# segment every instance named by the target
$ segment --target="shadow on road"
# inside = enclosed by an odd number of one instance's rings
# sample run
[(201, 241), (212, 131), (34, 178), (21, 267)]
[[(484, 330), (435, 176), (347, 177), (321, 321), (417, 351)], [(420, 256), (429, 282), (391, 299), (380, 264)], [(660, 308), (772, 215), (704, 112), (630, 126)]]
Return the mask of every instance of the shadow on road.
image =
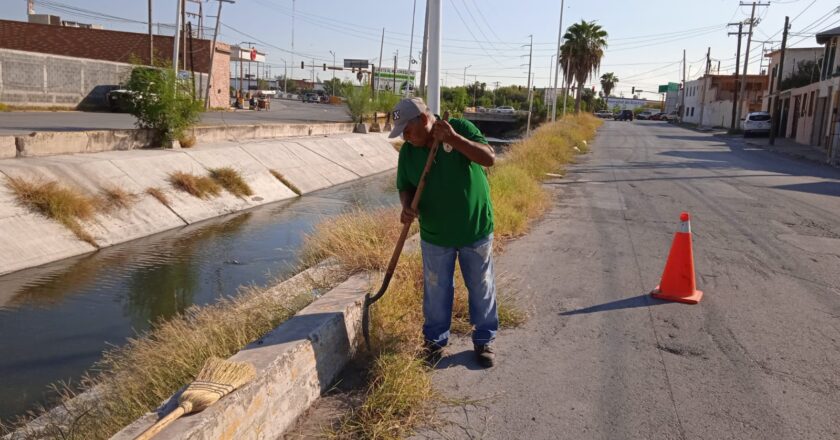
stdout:
[(648, 294), (644, 294), (637, 296), (618, 300), (575, 310), (566, 311), (558, 314), (561, 316), (569, 316), (583, 314), (587, 314), (608, 311), (660, 305), (669, 303), (666, 301), (660, 300), (653, 298)]
[(485, 368), (480, 365), (477, 361), (473, 350), (464, 350), (464, 351), (443, 357), (435, 366), (435, 369), (444, 369), (456, 366), (462, 366), (469, 370), (484, 370)]

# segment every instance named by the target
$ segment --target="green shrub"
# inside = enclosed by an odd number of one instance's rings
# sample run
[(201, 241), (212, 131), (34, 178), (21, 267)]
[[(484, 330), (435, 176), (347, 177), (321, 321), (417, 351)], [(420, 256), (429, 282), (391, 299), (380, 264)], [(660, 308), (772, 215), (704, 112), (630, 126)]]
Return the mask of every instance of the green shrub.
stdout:
[(367, 86), (362, 87), (355, 87), (347, 91), (346, 102), (347, 102), (348, 110), (354, 122), (358, 123), (362, 123), (365, 115), (374, 110), (374, 104), (371, 98), (371, 89)]
[(195, 100), (191, 94), (191, 82), (178, 79), (176, 72), (172, 69), (160, 69), (145, 67), (135, 67), (132, 71), (126, 86), (128, 90), (134, 91), (130, 111), (137, 119), (137, 127), (150, 129), (155, 132), (155, 144), (160, 144), (184, 137), (184, 130), (197, 122), (203, 107), (201, 101)]

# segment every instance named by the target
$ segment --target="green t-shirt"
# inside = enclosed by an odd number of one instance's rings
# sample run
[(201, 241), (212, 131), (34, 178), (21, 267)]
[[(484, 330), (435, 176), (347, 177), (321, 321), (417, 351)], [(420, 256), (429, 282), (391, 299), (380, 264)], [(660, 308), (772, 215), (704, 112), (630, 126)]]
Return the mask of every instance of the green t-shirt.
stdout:
[[(418, 208), (421, 239), (432, 244), (445, 247), (458, 247), (470, 244), (483, 238), (493, 232), (493, 213), (488, 182), (484, 168), (454, 149), (448, 153), (441, 145), (426, 179), (426, 184)], [(396, 183), (399, 191), (410, 190), (417, 187), (430, 150), (425, 147), (416, 147), (406, 141), (400, 149)], [(464, 119), (451, 118), (448, 122), (458, 134), (472, 141), (487, 144), (486, 139), (474, 124)]]

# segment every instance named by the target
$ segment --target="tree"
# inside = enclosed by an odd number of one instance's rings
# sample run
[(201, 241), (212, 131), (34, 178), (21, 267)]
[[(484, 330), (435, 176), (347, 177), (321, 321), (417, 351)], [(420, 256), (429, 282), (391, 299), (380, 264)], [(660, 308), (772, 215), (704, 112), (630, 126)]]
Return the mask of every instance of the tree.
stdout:
[(584, 111), (594, 111), (594, 105), (596, 97), (596, 93), (590, 88), (586, 88), (581, 91), (580, 97), (581, 95), (581, 100), (585, 105)]
[(805, 86), (814, 82), (819, 81), (820, 76), (818, 67), (816, 62), (807, 60), (798, 62), (793, 72), (782, 80), (780, 90), (786, 90)]
[(608, 106), (608, 100), (611, 93), (615, 86), (619, 82), (619, 78), (615, 76), (613, 72), (609, 72), (602, 75), (600, 79), (600, 83), (602, 87), (604, 95), (603, 97), (606, 101), (606, 105)]
[(340, 78), (334, 78), (323, 82), (323, 86), (326, 94), (333, 96), (338, 96), (342, 95), (342, 82)]
[[(581, 22), (571, 25), (567, 30), (564, 36), (566, 41), (561, 47), (560, 64), (564, 71), (570, 85), (573, 79), (577, 84), (575, 107), (576, 112), (580, 112), (581, 94), (587, 80), (599, 70), (601, 60), (604, 54), (604, 50), (607, 46), (607, 33), (598, 23), (581, 20)], [(570, 67), (566, 73), (566, 66)]]
[(139, 66), (132, 69), (126, 88), (132, 92), (131, 99), (130, 111), (137, 119), (136, 123), (138, 127), (150, 129), (154, 132), (154, 144), (159, 145), (178, 139), (183, 139), (186, 129), (197, 122), (204, 106), (202, 102), (194, 99), (191, 92), (191, 82), (179, 79), (174, 69), (168, 68), (162, 69)]
[(353, 87), (346, 95), (346, 99), (348, 110), (354, 122), (359, 123), (363, 123), (366, 114), (373, 110), (374, 103), (372, 102), (370, 90), (369, 86), (364, 86), (360, 87)]

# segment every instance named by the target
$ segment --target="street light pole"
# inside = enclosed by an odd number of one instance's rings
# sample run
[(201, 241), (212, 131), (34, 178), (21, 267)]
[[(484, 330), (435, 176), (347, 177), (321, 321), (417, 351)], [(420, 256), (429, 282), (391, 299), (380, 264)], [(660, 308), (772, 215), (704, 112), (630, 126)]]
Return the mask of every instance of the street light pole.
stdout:
[[(564, 4), (564, 0), (561, 0), (561, 10), (558, 34), (558, 42), (557, 46), (556, 57), (559, 63), (562, 42), (563, 30), (563, 20)], [(555, 71), (554, 84), (554, 97), (552, 107), (552, 121), (556, 121), (557, 93), (558, 82), (559, 72), (559, 68)], [(565, 110), (565, 100), (564, 102), (564, 112)]]
[(284, 64), (284, 85), (283, 90), (284, 96), (287, 92), (287, 82), (288, 78), (287, 73), (287, 64), (285, 59), (281, 58)]
[(333, 73), (332, 84), (331, 89), (332, 95), (335, 95), (335, 65), (336, 63), (335, 58), (335, 54), (332, 50), (328, 51), (332, 54), (333, 58), (333, 64), (332, 69)]
[[(416, 0), (412, 3), (414, 4), (413, 8), (411, 30), (411, 35), (408, 60), (408, 77), (411, 78), (411, 73), (410, 75), (412, 61), (413, 51), (413, 44), (414, 30), (416, 11)], [(409, 97), (409, 90), (410, 88), (407, 81), (406, 85), (405, 98)]]
[(427, 96), (427, 101), (429, 109), (435, 114), (440, 114), (440, 61), (441, 39), (441, 23), (442, 19), (441, 8), (441, 0), (428, 0), (429, 8), (429, 27), (428, 58), (428, 84), (429, 90)]
[(463, 84), (465, 88), (466, 86), (466, 72), (468, 68), (472, 67), (473, 66), (469, 65), (464, 68)]

